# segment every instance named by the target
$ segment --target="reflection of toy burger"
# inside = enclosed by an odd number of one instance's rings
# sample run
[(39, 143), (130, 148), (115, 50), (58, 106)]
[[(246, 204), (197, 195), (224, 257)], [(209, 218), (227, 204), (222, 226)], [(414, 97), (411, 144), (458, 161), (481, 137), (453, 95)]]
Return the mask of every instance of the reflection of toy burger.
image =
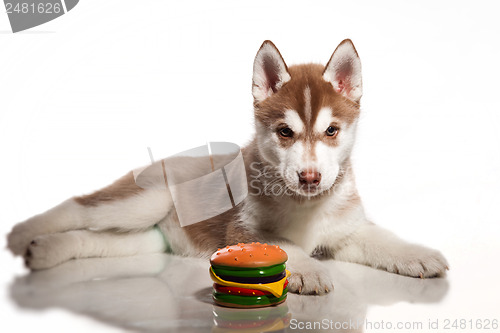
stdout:
[(215, 326), (211, 329), (213, 333), (227, 333), (236, 331), (240, 333), (254, 333), (284, 331), (289, 325), (291, 317), (291, 313), (289, 313), (286, 304), (280, 305), (281, 306), (246, 310), (245, 312), (239, 309), (234, 309), (216, 306), (213, 309), (213, 317)]
[(281, 303), (286, 299), (289, 271), (287, 271), (285, 263), (288, 258), (287, 254), (276, 245), (262, 244), (258, 243), (245, 244), (241, 243), (221, 249), (213, 254), (210, 261), (211, 265), (210, 274), (214, 284), (213, 298), (216, 304), (230, 307), (247, 308), (264, 307)]

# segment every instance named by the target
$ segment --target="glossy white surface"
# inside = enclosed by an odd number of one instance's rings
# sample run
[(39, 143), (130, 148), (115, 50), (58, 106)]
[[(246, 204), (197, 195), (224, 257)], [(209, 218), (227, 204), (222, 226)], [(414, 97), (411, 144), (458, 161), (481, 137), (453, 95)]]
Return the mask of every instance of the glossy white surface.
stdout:
[[(246, 320), (252, 319), (259, 320), (260, 310), (225, 309), (214, 305), (211, 299), (212, 283), (208, 275), (208, 261), (164, 254), (126, 258), (94, 259), (71, 261), (50, 270), (35, 272), (16, 279), (9, 289), (12, 300), (21, 308), (41, 310), (56, 307), (77, 314), (82, 314), (112, 327), (149, 331), (205, 332), (217, 328), (214, 321), (221, 312), (243, 312)], [(379, 305), (397, 307), (397, 303), (439, 304), (448, 293), (449, 283), (448, 279), (432, 279), (424, 280), (404, 277), (352, 264), (328, 261), (328, 266), (335, 281), (335, 290), (326, 296), (305, 296), (290, 294), (286, 302), (279, 306), (284, 313), (279, 314), (302, 322), (329, 320), (336, 322), (363, 322), (373, 307)], [(232, 324), (236, 328), (240, 321), (236, 320)], [(270, 317), (277, 311), (270, 308)], [(369, 320), (376, 320), (381, 318), (372, 316)]]

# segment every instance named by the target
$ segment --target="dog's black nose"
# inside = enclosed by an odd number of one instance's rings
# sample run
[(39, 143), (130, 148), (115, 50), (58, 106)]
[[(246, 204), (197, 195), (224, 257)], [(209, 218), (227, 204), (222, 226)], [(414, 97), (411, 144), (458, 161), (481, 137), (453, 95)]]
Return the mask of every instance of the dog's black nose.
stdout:
[(321, 173), (320, 173), (316, 170), (312, 169), (308, 169), (299, 173), (299, 181), (300, 185), (314, 186), (318, 186), (321, 180)]

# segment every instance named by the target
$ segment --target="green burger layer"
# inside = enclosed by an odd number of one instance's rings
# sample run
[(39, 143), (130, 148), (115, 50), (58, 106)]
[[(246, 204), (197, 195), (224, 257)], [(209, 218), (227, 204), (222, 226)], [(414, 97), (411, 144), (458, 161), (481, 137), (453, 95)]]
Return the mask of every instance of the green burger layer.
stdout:
[(270, 305), (281, 302), (286, 298), (288, 290), (288, 287), (283, 290), (283, 294), (278, 298), (273, 295), (253, 296), (243, 296), (235, 295), (220, 293), (213, 291), (213, 299), (217, 302), (234, 304), (246, 306), (254, 306), (256, 305), (261, 306)]
[(282, 272), (286, 269), (286, 263), (265, 267), (245, 268), (241, 267), (219, 266), (212, 265), (212, 268), (215, 274), (219, 276), (249, 277), (264, 277), (276, 275)]

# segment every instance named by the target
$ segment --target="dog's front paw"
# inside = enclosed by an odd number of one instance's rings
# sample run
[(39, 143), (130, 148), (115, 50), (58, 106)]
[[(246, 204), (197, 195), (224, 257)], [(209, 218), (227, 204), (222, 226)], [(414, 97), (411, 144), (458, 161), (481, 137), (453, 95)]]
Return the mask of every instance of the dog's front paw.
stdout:
[(445, 275), (446, 270), (448, 270), (448, 263), (444, 256), (439, 251), (417, 245), (407, 245), (396, 256), (392, 265), (387, 265), (387, 271), (412, 277), (428, 278), (435, 277), (440, 277)]
[(321, 263), (314, 259), (307, 259), (309, 260), (293, 265), (288, 265), (291, 274), (288, 280), (288, 288), (290, 292), (301, 294), (318, 295), (325, 294), (334, 289), (329, 272)]
[(53, 234), (38, 236), (33, 239), (25, 252), (24, 257), (26, 266), (34, 270), (50, 268), (55, 266), (72, 258), (70, 249), (71, 249), (70, 239), (65, 234), (59, 233), (61, 234)]

